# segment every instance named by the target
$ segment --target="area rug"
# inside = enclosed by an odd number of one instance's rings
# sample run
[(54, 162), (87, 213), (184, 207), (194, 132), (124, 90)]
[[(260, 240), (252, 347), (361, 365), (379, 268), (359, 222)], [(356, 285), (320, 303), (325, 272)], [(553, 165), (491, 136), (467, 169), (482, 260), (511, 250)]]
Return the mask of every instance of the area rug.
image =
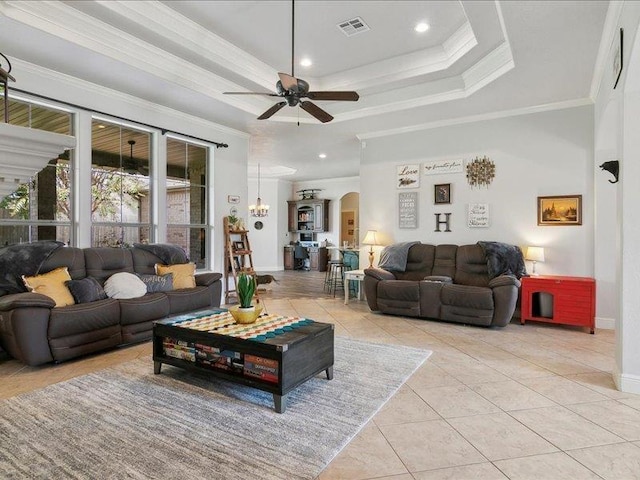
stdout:
[(130, 362), (0, 402), (0, 478), (154, 479), (191, 478), (222, 479), (314, 479), (427, 358), (432, 352), (408, 347), (364, 342), (337, 337), (335, 343), (334, 379), (329, 382), (323, 372), (289, 394), (286, 413), (274, 412), (272, 394), (163, 365), (161, 375), (154, 375), (151, 359)]

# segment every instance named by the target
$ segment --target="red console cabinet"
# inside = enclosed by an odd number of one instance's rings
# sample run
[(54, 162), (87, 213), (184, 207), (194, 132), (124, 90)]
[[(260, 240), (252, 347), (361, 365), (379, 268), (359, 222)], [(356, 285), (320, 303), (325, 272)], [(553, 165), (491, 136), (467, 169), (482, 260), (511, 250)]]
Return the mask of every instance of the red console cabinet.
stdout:
[[(592, 335), (595, 330), (595, 279), (588, 277), (554, 276), (541, 276), (522, 277), (521, 316), (521, 324), (528, 320), (587, 327)], [(542, 292), (551, 295), (552, 301), (551, 313), (542, 312), (538, 301)]]

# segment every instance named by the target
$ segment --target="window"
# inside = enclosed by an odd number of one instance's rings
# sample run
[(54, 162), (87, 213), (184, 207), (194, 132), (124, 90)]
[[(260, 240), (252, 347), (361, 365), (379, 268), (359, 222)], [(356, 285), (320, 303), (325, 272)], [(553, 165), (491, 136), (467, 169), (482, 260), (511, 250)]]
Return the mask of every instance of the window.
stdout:
[(151, 243), (151, 197), (150, 192), (151, 160), (151, 133), (109, 123), (95, 118), (92, 122), (92, 160), (91, 177), (92, 199), (92, 225), (91, 242), (94, 247), (120, 247), (130, 246), (136, 243)]
[[(72, 208), (71, 194), (72, 190), (72, 152), (64, 152), (57, 158), (50, 161), (46, 167), (27, 182), (15, 185), (15, 190), (6, 195), (0, 196), (0, 244), (5, 245), (42, 240), (57, 240), (68, 244), (72, 242), (71, 236)], [(72, 114), (43, 106), (9, 98), (9, 123), (15, 125), (69, 135), (72, 134)]]
[(207, 268), (206, 247), (208, 230), (207, 168), (208, 148), (195, 145), (178, 139), (167, 138), (167, 242), (182, 246), (198, 268)]

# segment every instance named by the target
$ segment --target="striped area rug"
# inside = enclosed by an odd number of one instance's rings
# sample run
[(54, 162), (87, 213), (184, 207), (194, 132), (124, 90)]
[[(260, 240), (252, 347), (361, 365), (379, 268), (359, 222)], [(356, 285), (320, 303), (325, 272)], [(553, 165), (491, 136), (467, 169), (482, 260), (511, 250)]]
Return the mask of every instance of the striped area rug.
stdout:
[(214, 479), (314, 479), (432, 352), (415, 348), (371, 343), (336, 337), (334, 379), (329, 382), (323, 372), (289, 394), (285, 414), (274, 413), (271, 394), (164, 365), (162, 375), (154, 375), (152, 360), (137, 360), (0, 402), (0, 478), (157, 479), (191, 478)]

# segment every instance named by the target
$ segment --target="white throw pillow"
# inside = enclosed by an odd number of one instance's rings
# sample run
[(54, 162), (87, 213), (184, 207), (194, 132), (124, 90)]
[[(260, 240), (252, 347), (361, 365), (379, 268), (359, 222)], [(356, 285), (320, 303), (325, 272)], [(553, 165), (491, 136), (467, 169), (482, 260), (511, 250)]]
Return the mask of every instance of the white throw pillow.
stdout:
[(135, 298), (143, 296), (147, 293), (147, 288), (144, 282), (134, 274), (125, 272), (121, 272), (115, 274), (108, 278), (104, 285), (104, 290), (109, 298), (120, 299), (126, 299)]

